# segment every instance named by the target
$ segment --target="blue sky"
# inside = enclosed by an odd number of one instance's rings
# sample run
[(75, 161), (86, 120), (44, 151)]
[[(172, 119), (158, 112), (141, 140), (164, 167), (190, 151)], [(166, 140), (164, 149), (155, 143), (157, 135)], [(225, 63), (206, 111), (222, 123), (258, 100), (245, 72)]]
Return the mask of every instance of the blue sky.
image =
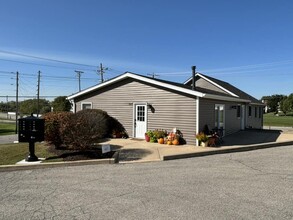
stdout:
[[(84, 89), (98, 83), (100, 79), (96, 72), (100, 63), (109, 68), (104, 77), (109, 79), (127, 71), (145, 75), (153, 73), (157, 74), (159, 78), (179, 82), (183, 82), (191, 76), (191, 65), (196, 65), (199, 72), (229, 82), (259, 99), (265, 95), (293, 93), (293, 12), (293, 2), (289, 0), (278, 1), (266, 0), (201, 0), (186, 1), (150, 0), (146, 1), (120, 0), (95, 1), (91, 0), (50, 0), (45, 1), (33, 0), (10, 0), (0, 2), (0, 96), (15, 95), (15, 74), (10, 73), (20, 71), (19, 96), (30, 96), (36, 95), (37, 82), (37, 72), (41, 70), (41, 96), (50, 96), (69, 95), (78, 91), (78, 82), (74, 70), (82, 70), (81, 87)], [(77, 65), (36, 59), (30, 56), (46, 58), (87, 65)], [(12, 53), (24, 54), (29, 56), (19, 56)]]

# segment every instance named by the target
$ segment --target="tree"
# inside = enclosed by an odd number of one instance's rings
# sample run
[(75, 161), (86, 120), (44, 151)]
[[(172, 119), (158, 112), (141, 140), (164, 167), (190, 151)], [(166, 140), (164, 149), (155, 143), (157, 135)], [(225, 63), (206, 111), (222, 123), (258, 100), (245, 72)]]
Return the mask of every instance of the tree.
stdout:
[(290, 101), (287, 97), (286, 99), (283, 99), (280, 104), (281, 111), (286, 115), (287, 115), (287, 114), (290, 110), (291, 106), (290, 105)]
[[(30, 99), (20, 102), (19, 107), (20, 112), (23, 114), (29, 114), (34, 113), (34, 114), (38, 113), (38, 100), (36, 99)], [(39, 113), (42, 114), (49, 112), (50, 112), (51, 108), (49, 101), (45, 99), (39, 99)]]
[(293, 93), (290, 94), (290, 95), (281, 101), (281, 109), (285, 115), (289, 112), (293, 112)]
[(277, 112), (281, 101), (285, 98), (287, 97), (284, 95), (274, 94), (276, 95), (269, 96), (265, 96), (261, 99), (266, 100), (267, 100), (267, 104), (271, 112)]
[(16, 102), (14, 101), (10, 101), (6, 103), (2, 102), (0, 104), (0, 111), (3, 112), (15, 112), (16, 110)]
[(59, 96), (58, 98), (57, 96), (51, 104), (53, 108), (54, 113), (55, 112), (70, 111), (72, 106), (72, 105), (69, 100), (66, 99), (66, 96)]

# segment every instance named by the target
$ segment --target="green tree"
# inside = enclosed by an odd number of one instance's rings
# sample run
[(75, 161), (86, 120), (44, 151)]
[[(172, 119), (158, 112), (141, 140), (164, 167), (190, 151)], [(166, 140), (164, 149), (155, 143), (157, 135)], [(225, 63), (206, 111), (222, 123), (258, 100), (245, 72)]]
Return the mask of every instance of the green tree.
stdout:
[(53, 108), (54, 113), (55, 112), (70, 111), (72, 106), (72, 105), (69, 100), (66, 99), (66, 96), (59, 96), (58, 98), (57, 96), (51, 104)]
[(277, 112), (281, 101), (285, 98), (287, 97), (284, 95), (274, 94), (276, 95), (269, 96), (265, 96), (261, 98), (267, 100), (267, 104), (270, 110), (270, 112)]
[[(38, 100), (36, 99), (30, 99), (20, 102), (19, 107), (20, 112), (23, 114), (29, 114), (34, 113), (34, 114), (38, 113)], [(39, 113), (42, 114), (49, 112), (50, 112), (51, 108), (49, 101), (45, 99), (39, 99)]]
[(281, 111), (286, 115), (287, 115), (287, 114), (290, 110), (291, 106), (290, 105), (290, 100), (287, 98), (286, 98), (282, 100), (280, 104)]
[(16, 110), (16, 102), (14, 101), (9, 101), (8, 103), (6, 102), (7, 103), (1, 102), (0, 105), (0, 111), (3, 112), (15, 112)]

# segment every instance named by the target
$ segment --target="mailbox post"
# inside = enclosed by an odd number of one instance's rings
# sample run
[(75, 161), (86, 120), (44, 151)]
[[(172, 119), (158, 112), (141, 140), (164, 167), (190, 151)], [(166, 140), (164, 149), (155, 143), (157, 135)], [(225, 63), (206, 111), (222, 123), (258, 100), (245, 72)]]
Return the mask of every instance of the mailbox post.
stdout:
[(29, 144), (29, 154), (26, 159), (26, 161), (38, 161), (38, 157), (35, 154), (35, 142), (39, 142), (44, 141), (44, 119), (40, 119), (32, 115), (26, 118), (18, 119), (19, 123), (19, 129), (18, 138), (19, 142), (28, 142)]

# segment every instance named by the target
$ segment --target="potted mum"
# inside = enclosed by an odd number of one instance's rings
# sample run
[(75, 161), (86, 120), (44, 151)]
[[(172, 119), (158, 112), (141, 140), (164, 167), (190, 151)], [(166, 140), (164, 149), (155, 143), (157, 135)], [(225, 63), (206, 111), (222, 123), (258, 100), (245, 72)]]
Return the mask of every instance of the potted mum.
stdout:
[(200, 145), (204, 147), (208, 146), (208, 139), (209, 139), (207, 135), (203, 132), (198, 132), (200, 133), (196, 134), (196, 138), (200, 143)]

